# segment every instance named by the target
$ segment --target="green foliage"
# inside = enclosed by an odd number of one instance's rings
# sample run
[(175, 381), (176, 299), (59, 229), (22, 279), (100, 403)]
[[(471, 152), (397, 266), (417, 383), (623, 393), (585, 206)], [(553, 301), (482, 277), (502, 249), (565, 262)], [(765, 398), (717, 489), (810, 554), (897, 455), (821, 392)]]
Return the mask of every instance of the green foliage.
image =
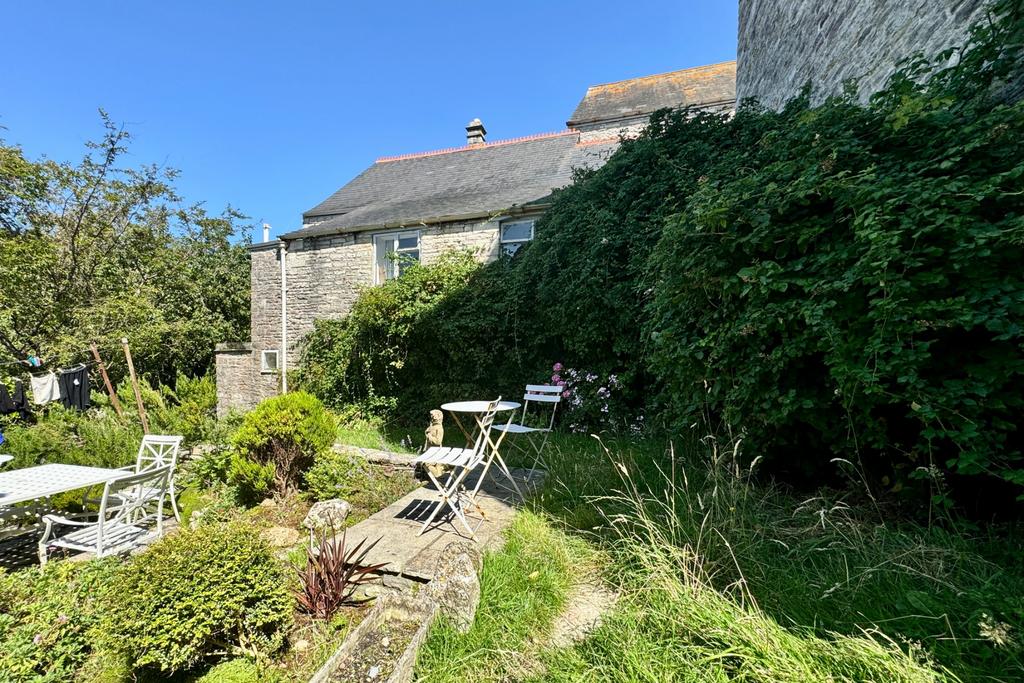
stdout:
[(131, 559), (116, 576), (107, 593), (108, 604), (103, 617), (101, 639), (111, 649), (130, 659), (133, 668), (153, 666), (167, 672), (191, 668), (213, 655), (226, 651), (265, 655), (280, 649), (292, 617), (293, 601), (286, 571), (272, 556), (268, 547), (248, 526), (237, 524), (209, 524), (194, 530), (184, 530), (158, 541), (146, 552)]
[(350, 455), (332, 450), (326, 450), (315, 457), (313, 465), (305, 472), (304, 477), (307, 491), (314, 500), (326, 500), (336, 498), (349, 498), (352, 494), (361, 489), (368, 476), (365, 471), (366, 465)]
[(103, 560), (84, 563), (59, 562), (51, 563), (44, 569), (29, 569), (11, 574), (0, 573), (0, 681), (60, 681), (76, 679), (76, 673), (92, 655), (94, 647), (90, 632), (100, 621), (104, 606), (97, 599), (98, 593), (111, 579), (116, 569), (116, 561)]
[(271, 476), (275, 490), (282, 495), (298, 489), (301, 475), (313, 462), (314, 456), (332, 446), (335, 437), (336, 421), (319, 400), (304, 392), (295, 392), (266, 399), (244, 417), (242, 424), (231, 439), (237, 455), (231, 463), (231, 477), (241, 475), (248, 483), (256, 484)]
[(51, 462), (56, 462), (101, 467), (118, 467), (133, 463), (143, 431), (130, 421), (105, 411), (90, 411), (86, 413), (66, 409), (56, 404), (49, 406), (36, 424), (14, 422), (3, 429), (5, 437), (4, 451), (15, 456), (14, 467), (24, 467)]
[[(1018, 418), (1024, 402), (1018, 388), (1024, 375), (1024, 284), (1018, 265), (1024, 254), (1024, 102), (1004, 103), (989, 94), (1017, 54), (1004, 48), (1005, 28), (968, 52), (958, 66), (937, 73), (920, 86), (913, 79), (928, 65), (913, 62), (865, 107), (838, 97), (815, 109), (796, 99), (779, 115), (746, 108), (725, 125), (731, 138), (757, 142), (726, 148), (701, 165), (704, 176), (680, 211), (668, 221), (652, 260), (655, 290), (647, 310), (651, 367), (663, 384), (661, 407), (678, 427), (704, 411), (744, 429), (761, 454), (780, 459), (803, 454), (795, 466), (821, 472), (833, 457), (879, 459), (880, 472), (902, 484), (912, 475), (936, 478), (939, 467), (958, 475), (986, 475), (1024, 486)], [(687, 119), (667, 122), (671, 135), (696, 135)]]
[(227, 473), (227, 483), (234, 487), (242, 504), (252, 505), (267, 497), (274, 489), (276, 474), (276, 465), (272, 462), (257, 462), (237, 453), (232, 455)]
[[(928, 661), (966, 681), (1015, 680), (1024, 675), (1024, 600), (1016, 587), (1024, 581), (1024, 545), (1018, 528), (994, 526), (982, 532), (963, 522), (949, 530), (903, 520), (886, 508), (880, 512), (864, 496), (821, 489), (797, 496), (780, 487), (757, 483), (734, 439), (703, 437), (704, 431), (690, 430), (671, 445), (661, 440), (621, 439), (600, 444), (587, 435), (553, 434), (546, 459), (550, 470), (535, 502), (549, 513), (606, 547), (613, 560), (604, 573), (623, 594), (622, 609), (597, 633), (565, 657), (545, 657), (552, 680), (635, 680), (646, 662), (686, 680), (685, 671), (699, 671), (694, 680), (712, 680), (722, 652), (738, 652), (734, 665), (749, 662), (770, 673), (747, 680), (829, 680), (820, 672), (855, 666), (861, 659), (877, 673), (852, 680), (899, 680), (898, 672), (921, 671), (913, 662)], [(808, 661), (819, 674), (790, 675)], [(761, 648), (762, 637), (779, 647)]]
[(115, 380), (127, 374), (119, 340), (126, 335), (131, 339), (134, 362), (141, 372), (169, 384), (179, 372), (200, 376), (210, 369), (215, 342), (242, 338), (248, 327), (249, 286), (248, 257), (244, 242), (236, 241), (241, 215), (229, 207), (219, 216), (208, 215), (202, 205), (182, 206), (173, 185), (177, 171), (156, 166), (122, 167), (131, 136), (101, 112), (105, 131), (101, 140), (87, 145), (87, 154), (78, 164), (27, 160), (20, 149), (0, 142), (0, 281), (0, 347), (8, 357), (24, 358), (32, 352), (57, 365), (69, 365), (87, 358), (87, 340), (96, 340)]
[(276, 680), (276, 676), (262, 668), (250, 659), (238, 658), (223, 662), (211, 668), (208, 672), (198, 679), (194, 683), (263, 683)]
[(474, 622), (468, 633), (461, 633), (443, 618), (431, 630), (417, 660), (416, 678), (426, 683), (515, 680), (528, 670), (521, 656), (494, 656), (495, 652), (520, 653), (528, 650), (533, 643), (542, 639), (565, 604), (571, 587), (592, 560), (593, 553), (579, 539), (568, 536), (554, 529), (545, 518), (522, 510), (516, 516), (506, 533), (507, 540), (501, 551), (486, 554), (481, 575), (481, 595)]

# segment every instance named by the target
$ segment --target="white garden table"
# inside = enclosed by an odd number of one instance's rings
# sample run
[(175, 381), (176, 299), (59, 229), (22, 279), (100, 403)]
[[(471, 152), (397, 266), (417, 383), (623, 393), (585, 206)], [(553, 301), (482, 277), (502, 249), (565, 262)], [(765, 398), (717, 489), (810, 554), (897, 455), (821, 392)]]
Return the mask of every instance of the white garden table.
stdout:
[[(452, 415), (453, 420), (467, 439), (467, 447), (472, 447), (477, 435), (482, 428), (480, 420), (483, 414), (487, 412), (491, 402), (484, 400), (469, 400), (442, 404), (441, 408)], [(495, 442), (488, 435), (487, 446), (489, 450), (483, 469), (471, 495), (472, 500), (476, 497), (492, 464), (497, 461), (499, 467), (508, 478), (519, 495), (521, 500), (524, 498), (508, 467), (500, 455), (499, 447), (505, 435), (504, 430)], [(521, 403), (510, 401), (500, 401), (496, 408), (498, 412), (514, 411), (521, 407)], [(472, 429), (467, 430), (457, 415), (464, 414), (472, 415), (475, 424)], [(509, 416), (510, 423), (514, 413)]]
[(133, 473), (122, 470), (63, 464), (46, 464), (37, 466), (17, 469), (0, 473), (0, 508), (20, 503), (43, 499), (57, 494), (102, 484)]
[(42, 465), (0, 472), (0, 521), (14, 526), (0, 530), (0, 539), (22, 534), (32, 529), (34, 525), (20, 526), (24, 521), (38, 519), (39, 513), (37, 506), (10, 507), (19, 503), (31, 503), (57, 494), (98, 485), (132, 473), (121, 470), (62, 464), (46, 464)]

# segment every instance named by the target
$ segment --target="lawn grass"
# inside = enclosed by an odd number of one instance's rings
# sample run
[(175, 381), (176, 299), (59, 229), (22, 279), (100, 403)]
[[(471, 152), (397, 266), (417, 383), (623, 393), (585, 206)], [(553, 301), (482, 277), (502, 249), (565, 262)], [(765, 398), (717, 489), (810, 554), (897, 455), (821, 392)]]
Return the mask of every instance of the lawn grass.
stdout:
[(366, 419), (358, 417), (352, 417), (341, 422), (338, 427), (336, 439), (338, 443), (363, 448), (381, 450), (402, 453), (413, 453), (423, 441), (423, 433), (417, 433), (415, 429), (404, 429), (393, 424), (385, 424), (379, 421)]
[[(495, 659), (510, 661), (525, 655), (535, 663), (538, 644), (503, 636), (470, 650), (447, 650), (477, 680), (590, 681), (748, 680), (1011, 681), (1024, 677), (1021, 629), (1024, 625), (1024, 558), (1019, 537), (1002, 528), (981, 532), (963, 521), (923, 527), (880, 506), (864, 504), (855, 494), (824, 490), (813, 496), (796, 496), (769, 483), (753, 481), (741, 463), (750, 461), (739, 452), (713, 442), (681, 441), (682, 449), (651, 440), (597, 442), (593, 437), (559, 436), (553, 439), (546, 458), (550, 477), (532, 502), (533, 516), (568, 532), (607, 554), (604, 574), (624, 595), (618, 608), (598, 631), (577, 646), (540, 653), (541, 671), (489, 669)], [(506, 597), (486, 609), (498, 611), (517, 600)], [(529, 541), (508, 548), (530, 548)], [(435, 640), (427, 651), (438, 654)], [(533, 638), (542, 638), (543, 623)]]
[(520, 511), (506, 533), (506, 543), (500, 551), (485, 556), (481, 580), (481, 598), (474, 623), (468, 633), (460, 634), (444, 621), (439, 622), (431, 631), (417, 661), (416, 673), (419, 681), (426, 683), (466, 683), (514, 679), (537, 665), (534, 657), (544, 634), (562, 608), (575, 578), (590, 571), (595, 555), (585, 542), (556, 530), (545, 517), (526, 511)]

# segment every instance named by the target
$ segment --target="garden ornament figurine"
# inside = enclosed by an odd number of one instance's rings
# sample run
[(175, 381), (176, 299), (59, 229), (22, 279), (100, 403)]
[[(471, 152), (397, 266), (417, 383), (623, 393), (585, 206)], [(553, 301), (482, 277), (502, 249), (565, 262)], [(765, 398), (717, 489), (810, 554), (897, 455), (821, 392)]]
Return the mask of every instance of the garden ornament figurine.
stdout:
[[(443, 420), (443, 412), (438, 409), (434, 409), (429, 412), (430, 418), (430, 423), (425, 431), (425, 442), (423, 447), (421, 453), (432, 447), (438, 447), (442, 445), (444, 433)], [(426, 465), (436, 477), (440, 477), (443, 473), (445, 469), (443, 465)]]

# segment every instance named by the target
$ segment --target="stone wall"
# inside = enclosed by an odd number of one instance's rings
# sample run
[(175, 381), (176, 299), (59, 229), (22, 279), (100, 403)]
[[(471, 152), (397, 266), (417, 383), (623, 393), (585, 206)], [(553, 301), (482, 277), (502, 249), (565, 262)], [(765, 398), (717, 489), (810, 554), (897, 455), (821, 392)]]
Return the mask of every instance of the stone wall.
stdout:
[(261, 373), (260, 353), (247, 343), (217, 344), (215, 351), (216, 384), (217, 390), (217, 413), (220, 418), (233, 410), (247, 410), (253, 407), (261, 400), (279, 393), (279, 377), (277, 373)]
[(779, 108), (808, 82), (812, 82), (815, 102), (840, 91), (846, 79), (858, 78), (862, 100), (883, 87), (899, 61), (919, 51), (931, 56), (949, 47), (963, 44), (970, 26), (984, 16), (987, 0), (837, 0), (830, 2), (815, 0), (739, 0), (737, 99), (756, 98), (769, 108)]

